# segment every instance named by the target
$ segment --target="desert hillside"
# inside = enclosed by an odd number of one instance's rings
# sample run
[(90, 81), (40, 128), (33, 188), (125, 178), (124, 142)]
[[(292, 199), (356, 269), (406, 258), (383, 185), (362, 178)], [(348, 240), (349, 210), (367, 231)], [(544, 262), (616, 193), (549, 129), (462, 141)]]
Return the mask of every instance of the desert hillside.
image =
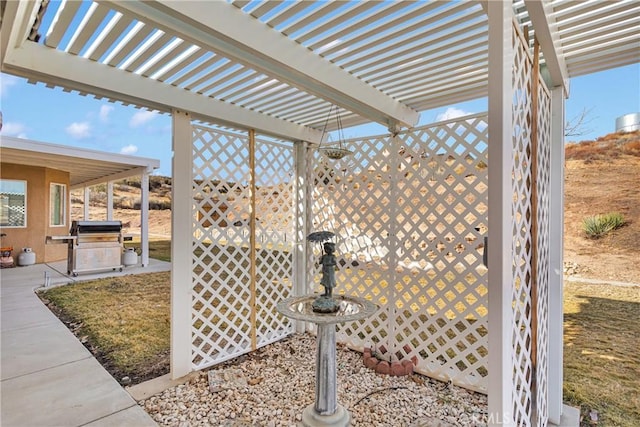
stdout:
[[(149, 196), (150, 202), (149, 228), (150, 238), (164, 238), (169, 239), (171, 235), (171, 177), (153, 176), (150, 179), (150, 192)], [(140, 234), (140, 213), (139, 209), (140, 199), (140, 180), (138, 176), (114, 183), (114, 219), (122, 221), (125, 234)], [(106, 220), (106, 184), (91, 187), (90, 197), (89, 220)], [(82, 190), (71, 192), (71, 219), (82, 219), (84, 208)]]
[[(629, 133), (610, 134), (593, 141), (566, 144), (565, 190), (565, 274), (589, 278), (640, 283), (640, 157), (640, 131)], [(150, 212), (149, 232), (152, 238), (171, 238), (171, 213), (170, 209), (171, 179), (166, 177), (150, 177)], [(140, 183), (138, 179), (120, 181), (114, 185), (114, 217), (126, 225), (125, 233), (139, 234), (140, 222), (139, 203), (140, 195)], [(625, 226), (598, 240), (587, 238), (582, 229), (582, 221), (586, 216), (609, 213), (620, 212), (626, 220)], [(90, 218), (97, 220), (106, 218), (106, 199), (105, 186), (92, 188)], [(72, 193), (72, 219), (82, 218), (83, 207), (81, 195)]]
[[(565, 263), (569, 268), (568, 273), (574, 273), (582, 277), (640, 283), (640, 131), (628, 133), (609, 134), (592, 141), (566, 145), (565, 194)], [(610, 213), (619, 212), (625, 217), (626, 225), (602, 238), (596, 240), (587, 238), (582, 230), (582, 219), (587, 216)]]

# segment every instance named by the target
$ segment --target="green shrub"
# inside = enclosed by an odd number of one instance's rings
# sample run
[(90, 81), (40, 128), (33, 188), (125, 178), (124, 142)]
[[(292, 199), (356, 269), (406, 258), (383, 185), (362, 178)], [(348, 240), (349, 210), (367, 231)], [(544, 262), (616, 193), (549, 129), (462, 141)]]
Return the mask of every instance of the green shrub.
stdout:
[(91, 192), (102, 193), (106, 193), (107, 190), (106, 185), (107, 184), (100, 184), (90, 187)]
[(616, 212), (606, 214), (590, 216), (584, 218), (582, 222), (582, 226), (585, 233), (589, 238), (598, 239), (611, 231), (619, 228), (626, 224), (623, 215)]

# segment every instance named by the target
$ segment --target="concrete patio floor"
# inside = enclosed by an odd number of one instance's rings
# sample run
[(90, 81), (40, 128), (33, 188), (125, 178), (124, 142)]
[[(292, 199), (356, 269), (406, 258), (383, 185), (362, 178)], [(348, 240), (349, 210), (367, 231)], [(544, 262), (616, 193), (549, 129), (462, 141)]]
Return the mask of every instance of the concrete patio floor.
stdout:
[(72, 278), (66, 275), (66, 261), (0, 270), (0, 305), (1, 323), (0, 366), (0, 425), (7, 426), (156, 426), (151, 418), (100, 364), (56, 316), (51, 313), (33, 291), (43, 286), (48, 276), (50, 286), (105, 277), (109, 277), (170, 270), (170, 263), (150, 259), (150, 265), (146, 267), (134, 266), (125, 268), (123, 272), (106, 272), (85, 274)]

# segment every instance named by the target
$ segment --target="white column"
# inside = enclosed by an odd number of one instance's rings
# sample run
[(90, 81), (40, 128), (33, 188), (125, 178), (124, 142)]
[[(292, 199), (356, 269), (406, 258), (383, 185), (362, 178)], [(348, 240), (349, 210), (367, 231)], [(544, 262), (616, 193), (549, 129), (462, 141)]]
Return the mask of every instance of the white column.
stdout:
[(191, 273), (192, 241), (193, 237), (192, 224), (193, 207), (192, 192), (192, 133), (191, 122), (189, 113), (175, 110), (172, 113), (172, 148), (173, 152), (172, 167), (172, 246), (171, 253), (172, 259), (171, 282), (171, 350), (170, 367), (172, 379), (180, 378), (192, 371), (191, 354), (191, 286), (192, 282)]
[(113, 195), (114, 185), (113, 181), (109, 181), (107, 184), (107, 197), (106, 216), (106, 220), (109, 221), (113, 220), (113, 206), (114, 202)]
[[(398, 235), (398, 231), (401, 227), (397, 220), (389, 221), (388, 228), (388, 252), (386, 257), (389, 267), (383, 277), (389, 283), (400, 283), (402, 279), (398, 273), (396, 273), (399, 263), (398, 251), (404, 242), (400, 242)], [(388, 172), (389, 176), (389, 194), (399, 194), (398, 189), (398, 183), (400, 179), (400, 174), (399, 169), (401, 156), (399, 152), (402, 142), (396, 135), (392, 135), (390, 139), (390, 153), (388, 160), (391, 167)], [(396, 306), (397, 296), (396, 286), (387, 286), (387, 302), (384, 306), (384, 310), (388, 319), (391, 319), (388, 325), (390, 337), (396, 337), (396, 324), (398, 318)], [(390, 218), (398, 218), (398, 214), (403, 212), (398, 207), (399, 203), (391, 203), (388, 209)], [(387, 342), (391, 354), (396, 354), (399, 349), (396, 339), (389, 339)]]
[(140, 234), (141, 244), (141, 264), (143, 268), (149, 264), (149, 186), (149, 171), (145, 170), (141, 175), (141, 193), (140, 216), (141, 224), (140, 228), (141, 232)]
[(511, 295), (513, 283), (512, 264), (512, 156), (512, 81), (513, 59), (512, 36), (512, 2), (488, 2), (489, 31), (488, 132), (489, 137), (488, 156), (489, 160), (488, 177), (488, 248), (488, 303), (488, 329), (489, 333), (488, 364), (488, 426), (513, 425), (512, 402), (512, 323), (513, 319)]
[(90, 217), (89, 210), (90, 212), (90, 187), (84, 187), (83, 190), (84, 203), (83, 208), (83, 220), (87, 221)]
[(251, 193), (250, 202), (249, 240), (250, 250), (250, 302), (249, 300), (251, 311), (250, 315), (251, 321), (251, 347), (252, 351), (257, 349), (257, 326), (256, 285), (257, 254), (256, 237), (257, 239), (256, 217), (256, 193), (257, 189), (256, 166), (256, 138), (254, 129), (249, 129), (248, 133), (249, 151), (250, 181), (250, 189)]
[(550, 215), (549, 231), (550, 235), (549, 248), (550, 267), (548, 312), (549, 330), (549, 351), (548, 356), (549, 372), (548, 395), (548, 413), (550, 422), (559, 425), (563, 406), (563, 241), (564, 205), (564, 125), (565, 121), (564, 110), (564, 89), (560, 86), (551, 90), (551, 145), (550, 168)]
[[(295, 202), (295, 233), (294, 240), (295, 244), (294, 249), (294, 280), (293, 289), (294, 295), (302, 295), (306, 293), (306, 267), (307, 255), (306, 250), (307, 246), (306, 241), (308, 218), (307, 199), (306, 164), (307, 142), (299, 142), (294, 144), (295, 168), (295, 176), (294, 189), (296, 197)], [(296, 321), (296, 332), (304, 332), (305, 328), (304, 322), (300, 321)]]

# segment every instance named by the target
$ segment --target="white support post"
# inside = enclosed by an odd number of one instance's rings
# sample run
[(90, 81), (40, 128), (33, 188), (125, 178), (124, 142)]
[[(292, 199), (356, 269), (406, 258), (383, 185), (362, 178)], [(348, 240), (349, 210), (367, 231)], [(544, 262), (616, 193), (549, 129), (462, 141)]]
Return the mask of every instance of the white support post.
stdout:
[(107, 186), (107, 197), (106, 216), (106, 220), (108, 221), (112, 221), (113, 219), (113, 213), (114, 197), (113, 193), (114, 189), (114, 185), (113, 181), (108, 181)]
[(254, 129), (249, 129), (248, 133), (249, 151), (250, 187), (250, 210), (249, 229), (250, 262), (250, 298), (251, 340), (251, 351), (257, 350), (257, 301), (256, 288), (257, 244), (256, 240), (257, 234), (256, 224), (257, 220), (256, 205), (257, 178), (256, 175), (256, 137)]
[(145, 170), (141, 175), (141, 193), (140, 216), (141, 223), (140, 228), (141, 254), (141, 263), (142, 267), (148, 266), (149, 262), (149, 187), (149, 171)]
[(90, 187), (84, 187), (83, 190), (84, 203), (83, 208), (83, 220), (88, 221), (90, 218)]
[(488, 177), (488, 248), (488, 302), (489, 359), (488, 366), (488, 426), (513, 425), (512, 402), (512, 300), (513, 275), (512, 270), (512, 215), (512, 95), (513, 52), (512, 43), (512, 4), (508, 2), (488, 2), (489, 33), (488, 132), (489, 137), (488, 156), (489, 160)]
[[(398, 236), (398, 231), (401, 227), (396, 219), (395, 221), (389, 221), (388, 228), (388, 251), (386, 258), (388, 265), (392, 267), (386, 270), (384, 279), (393, 284), (399, 283), (402, 280), (398, 277), (397, 270), (400, 259), (399, 260), (398, 252), (404, 242), (400, 242)], [(387, 303), (385, 308), (387, 319), (391, 319), (388, 324), (389, 332), (389, 338), (387, 338), (387, 347), (391, 354), (397, 354), (398, 348), (396, 336), (396, 327), (397, 311), (395, 301), (397, 301), (397, 293), (395, 285), (393, 286), (387, 286), (387, 299), (392, 303)], [(402, 142), (396, 135), (392, 135), (390, 142), (390, 156), (388, 157), (391, 167), (389, 171), (389, 190), (390, 194), (399, 194), (398, 189), (398, 183), (400, 176), (399, 168), (401, 160), (400, 149)], [(403, 212), (398, 207), (398, 203), (391, 203), (388, 209), (390, 218), (398, 218), (398, 214)]]
[[(295, 228), (294, 267), (294, 275), (293, 292), (295, 296), (302, 295), (306, 292), (306, 267), (307, 255), (306, 250), (307, 246), (306, 241), (308, 216), (307, 203), (307, 183), (306, 176), (307, 142), (299, 142), (294, 144), (295, 168), (295, 176), (294, 191), (296, 196), (295, 200), (296, 218)], [(305, 324), (301, 321), (296, 321), (296, 331), (300, 333), (305, 332)]]
[(550, 221), (549, 225), (550, 241), (549, 255), (550, 263), (548, 314), (549, 324), (549, 345), (548, 354), (549, 372), (548, 395), (548, 410), (549, 422), (559, 425), (563, 406), (563, 242), (564, 204), (564, 125), (565, 121), (564, 108), (564, 87), (560, 86), (551, 90), (551, 145), (550, 168)]
[(192, 371), (191, 354), (191, 286), (192, 282), (191, 271), (192, 243), (193, 237), (192, 224), (193, 220), (192, 179), (193, 164), (191, 119), (189, 113), (175, 110), (172, 113), (172, 148), (173, 152), (172, 171), (172, 238), (171, 303), (171, 350), (170, 367), (172, 380), (186, 375)]

